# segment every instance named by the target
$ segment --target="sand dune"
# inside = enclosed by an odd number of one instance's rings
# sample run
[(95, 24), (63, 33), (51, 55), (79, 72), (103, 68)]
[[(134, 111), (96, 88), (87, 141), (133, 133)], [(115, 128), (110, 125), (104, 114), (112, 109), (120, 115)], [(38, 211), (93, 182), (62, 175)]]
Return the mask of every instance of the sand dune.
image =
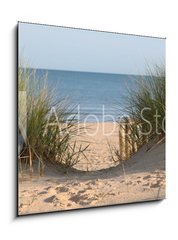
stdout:
[[(84, 162), (80, 163), (76, 168), (71, 170), (66, 173), (60, 168), (52, 166), (46, 166), (44, 177), (39, 177), (35, 174), (31, 180), (26, 173), (23, 180), (19, 182), (19, 215), (44, 212), (57, 211), (98, 206), (126, 203), (132, 202), (154, 200), (165, 198), (165, 144), (163, 143), (154, 145), (148, 150), (146, 146), (142, 147), (130, 160), (126, 161), (122, 164), (116, 165), (110, 160), (105, 137), (101, 138), (101, 134), (96, 137), (89, 155), (90, 161), (90, 165), (87, 172), (85, 168), (88, 163)], [(115, 144), (116, 137), (112, 137), (112, 143)], [(102, 163), (102, 158), (104, 159)]]

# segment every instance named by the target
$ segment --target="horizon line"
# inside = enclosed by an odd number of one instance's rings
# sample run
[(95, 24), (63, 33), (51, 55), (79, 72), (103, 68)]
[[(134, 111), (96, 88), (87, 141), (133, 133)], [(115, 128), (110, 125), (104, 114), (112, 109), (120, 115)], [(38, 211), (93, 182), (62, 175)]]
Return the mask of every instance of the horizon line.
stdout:
[(43, 68), (31, 67), (21, 67), (24, 68), (39, 70), (46, 70), (55, 71), (59, 71), (74, 72), (89, 73), (103, 74), (107, 74), (120, 75), (126, 75), (141, 76), (146, 76), (146, 74), (142, 74), (130, 73), (123, 73), (107, 72), (103, 72), (91, 71), (75, 70), (62, 69), (52, 68), (45, 68), (41, 67)]

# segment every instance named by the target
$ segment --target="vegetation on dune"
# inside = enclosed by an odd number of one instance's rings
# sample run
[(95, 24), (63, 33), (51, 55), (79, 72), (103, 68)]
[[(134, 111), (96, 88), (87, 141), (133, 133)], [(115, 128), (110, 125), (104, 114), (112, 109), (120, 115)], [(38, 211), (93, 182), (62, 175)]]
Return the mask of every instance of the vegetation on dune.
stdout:
[[(21, 162), (26, 162), (29, 167), (31, 176), (34, 168), (38, 166), (38, 171), (42, 174), (44, 166), (49, 163), (58, 164), (65, 167), (72, 167), (81, 160), (81, 156), (86, 158), (85, 152), (89, 146), (84, 147), (76, 143), (75, 138), (82, 129), (76, 122), (73, 112), (69, 111), (69, 107), (64, 99), (57, 98), (54, 88), (50, 87), (47, 83), (47, 73), (40, 78), (36, 71), (32, 69), (19, 67), (18, 72), (18, 88), (19, 92), (18, 109), (18, 120), (20, 135), (22, 135), (24, 141), (19, 153), (20, 169), (22, 165)], [(127, 159), (143, 145), (153, 139), (160, 140), (165, 139), (165, 70), (164, 66), (156, 66), (149, 68), (144, 76), (140, 76), (137, 80), (135, 89), (128, 89), (129, 93), (126, 99), (126, 106), (124, 110), (125, 118), (122, 118), (122, 122), (118, 121), (120, 126), (119, 139), (119, 147), (113, 149), (108, 142), (113, 161), (120, 162)], [(69, 116), (74, 116), (69, 118)]]
[(160, 139), (165, 137), (165, 67), (162, 65), (156, 65), (152, 68), (148, 68), (146, 72), (146, 76), (140, 77), (137, 82), (137, 86), (136, 90), (130, 90), (129, 95), (127, 99), (127, 104), (126, 111), (128, 115), (131, 122), (129, 125), (131, 138), (137, 141), (140, 146), (152, 139), (156, 137)]
[(122, 121), (118, 120), (119, 128), (120, 128), (119, 135), (119, 147), (114, 149), (112, 156), (115, 161), (120, 161), (125, 160), (130, 158), (131, 154), (138, 151), (139, 148), (146, 144), (151, 142), (151, 140), (158, 141), (164, 140), (165, 136), (165, 76), (165, 69), (164, 65), (154, 65), (152, 68), (148, 67), (145, 76), (140, 76), (136, 81), (136, 87), (133, 89), (128, 89), (128, 96), (124, 99), (126, 99), (126, 106), (124, 109), (124, 117), (122, 117)]
[(77, 144), (73, 139), (78, 133), (78, 127), (75, 123), (75, 118), (71, 117), (67, 122), (66, 119), (71, 113), (69, 107), (64, 99), (58, 99), (57, 101), (54, 89), (50, 88), (47, 83), (47, 74), (40, 78), (35, 70), (19, 67), (18, 72), (18, 89), (19, 93), (18, 116), (20, 134), (23, 134), (24, 143), (19, 155), (20, 163), (24, 158), (29, 164), (30, 174), (32, 174), (34, 165), (37, 161), (40, 173), (41, 175), (45, 164), (50, 163), (60, 164), (66, 167), (73, 167), (79, 160), (81, 155), (85, 156), (84, 152), (87, 148)]

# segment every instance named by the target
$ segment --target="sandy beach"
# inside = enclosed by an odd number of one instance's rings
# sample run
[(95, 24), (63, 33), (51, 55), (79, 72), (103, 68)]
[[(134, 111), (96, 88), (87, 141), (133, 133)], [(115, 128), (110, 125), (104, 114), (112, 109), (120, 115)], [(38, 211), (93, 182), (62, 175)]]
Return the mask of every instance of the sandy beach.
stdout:
[(85, 144), (91, 143), (86, 153), (87, 159), (83, 158), (75, 167), (67, 172), (57, 166), (46, 166), (44, 174), (41, 178), (35, 172), (31, 180), (28, 173), (24, 173), (23, 179), (19, 180), (19, 215), (74, 209), (85, 208), (99, 206), (118, 204), (141, 201), (156, 200), (165, 198), (165, 143), (155, 144), (148, 150), (146, 146), (142, 147), (136, 154), (122, 164), (115, 163), (112, 159), (108, 144), (108, 140), (111, 146), (117, 146), (118, 142), (118, 128), (114, 127), (112, 123), (100, 123), (96, 134), (94, 134), (97, 128), (96, 123), (87, 124), (89, 130), (76, 140), (79, 142), (85, 140)]
[(76, 138), (79, 145), (81, 143), (85, 146), (89, 145), (89, 146), (86, 153), (87, 157), (87, 161), (85, 158), (82, 158), (80, 162), (74, 167), (79, 170), (90, 171), (105, 169), (118, 165), (112, 159), (110, 150), (111, 146), (113, 147), (117, 147), (119, 142), (118, 134), (119, 128), (118, 129), (118, 124), (110, 122), (106, 122), (102, 123), (103, 122), (99, 123), (92, 123), (80, 124), (80, 128), (84, 128), (82, 135)]

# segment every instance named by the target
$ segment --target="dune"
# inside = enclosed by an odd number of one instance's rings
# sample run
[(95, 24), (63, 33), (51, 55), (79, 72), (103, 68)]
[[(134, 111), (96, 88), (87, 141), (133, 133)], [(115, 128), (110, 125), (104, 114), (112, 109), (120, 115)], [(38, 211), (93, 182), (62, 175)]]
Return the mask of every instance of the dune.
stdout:
[[(102, 163), (101, 159), (105, 156), (103, 152), (108, 151), (103, 141), (105, 140), (98, 137), (94, 139), (97, 140), (97, 144), (93, 142), (92, 149), (93, 147), (92, 154), (90, 151), (90, 157), (94, 159), (94, 167), (92, 168), (92, 163), (89, 170), (84, 170), (79, 166), (74, 169), (70, 169), (66, 172), (60, 167), (50, 165), (46, 166), (44, 176), (40, 177), (34, 173), (32, 179), (25, 172), (23, 180), (19, 181), (19, 215), (30, 214), (44, 212), (61, 211), (65, 210), (85, 208), (100, 206), (120, 204), (153, 200), (165, 199), (165, 143), (155, 144), (148, 148), (148, 146), (144, 146), (128, 160), (116, 165), (109, 163), (105, 160), (102, 167)], [(100, 159), (93, 153), (98, 151), (99, 147), (100, 146)], [(98, 162), (100, 167), (96, 168)], [(113, 136), (113, 141), (117, 140)], [(98, 145), (98, 141), (103, 144)]]

